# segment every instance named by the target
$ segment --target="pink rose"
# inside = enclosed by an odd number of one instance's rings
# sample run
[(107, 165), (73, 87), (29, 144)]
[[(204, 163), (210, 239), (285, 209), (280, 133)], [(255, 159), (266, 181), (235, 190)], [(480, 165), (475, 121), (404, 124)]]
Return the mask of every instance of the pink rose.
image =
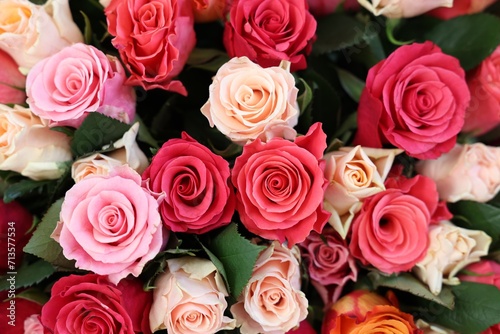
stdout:
[(360, 6), (357, 0), (308, 0), (309, 9), (312, 14), (316, 16), (324, 16), (335, 12), (338, 7), (342, 8), (346, 10), (359, 10)]
[(39, 62), (32, 68), (27, 77), (26, 87), (28, 98), (27, 102), (34, 113), (43, 118), (51, 120), (56, 125), (67, 125), (75, 127), (80, 126), (87, 114), (96, 111), (127, 123), (132, 122), (135, 116), (135, 94), (132, 88), (123, 85), (126, 78), (125, 71), (119, 61), (114, 57), (106, 55), (95, 47), (80, 43), (78, 43), (63, 49), (59, 52)]
[(244, 334), (273, 333), (284, 333), (299, 325), (307, 316), (308, 301), (304, 293), (300, 290), (301, 285), (300, 264), (300, 254), (297, 246), (290, 249), (275, 241), (260, 254), (254, 267), (250, 280), (236, 302), (231, 308), (231, 312), (235, 318), (238, 326), (241, 325), (240, 332)]
[(166, 239), (158, 209), (157, 201), (151, 196), (147, 190), (142, 188), (140, 176), (128, 166), (118, 167), (108, 176), (96, 176), (86, 178), (76, 184), (67, 192), (61, 209), (60, 220), (53, 234), (53, 238), (62, 245), (64, 257), (76, 260), (76, 267), (82, 269), (89, 270), (101, 275), (109, 275), (110, 281), (116, 284), (129, 274), (137, 276), (142, 272), (145, 264), (159, 253)]
[(131, 74), (127, 81), (128, 85), (139, 85), (146, 89), (159, 88), (187, 95), (187, 92), (181, 82), (174, 79), (182, 70), (195, 44), (194, 20), (190, 0), (112, 0), (105, 10), (109, 32), (113, 37), (112, 44), (119, 52), (122, 60)]
[(150, 334), (152, 333), (150, 329), (149, 318), (145, 315), (149, 314), (153, 301), (153, 294), (151, 290), (145, 291), (143, 286), (144, 284), (140, 279), (128, 279), (128, 278), (120, 281), (116, 287), (122, 293), (121, 304), (128, 314), (132, 322), (132, 327), (135, 333)]
[(175, 232), (183, 232), (201, 234), (228, 224), (231, 220), (235, 206), (235, 199), (233, 190), (229, 182), (230, 172), (228, 162), (221, 157), (213, 153), (206, 147), (199, 143), (184, 132), (181, 139), (172, 139), (166, 142), (153, 158), (151, 164), (144, 172), (142, 177), (149, 190), (155, 195), (159, 197), (160, 203), (159, 209), (164, 223), (169, 229)]
[[(414, 265), (425, 257), (429, 243), (428, 228), (438, 207), (438, 201), (437, 192), (429, 188), (433, 181), (421, 176), (399, 182), (393, 181), (386, 182), (387, 190), (379, 193), (365, 200), (361, 210), (355, 218), (352, 225), (352, 237), (349, 245), (352, 255), (358, 259), (365, 265), (370, 264), (386, 274), (397, 273), (410, 270)], [(396, 188), (390, 186), (400, 186)]]
[(360, 4), (371, 12), (376, 15), (383, 15), (390, 18), (399, 18), (406, 17), (404, 18), (414, 17), (428, 12), (433, 9), (441, 7), (451, 7), (454, 0), (422, 0), (418, 1), (410, 0), (357, 0)]
[(24, 330), (24, 334), (44, 334), (44, 328), (40, 320), (40, 315), (36, 314), (33, 314), (33, 315), (25, 319), (23, 324)]
[(313, 16), (308, 12), (306, 0), (235, 0), (231, 5), (229, 19), (225, 25), (223, 40), (226, 49), (230, 57), (237, 57), (246, 56), (263, 67), (277, 66), (283, 60), (291, 61), (293, 71), (307, 68), (306, 57), (311, 51), (312, 43), (315, 39), (316, 22)]
[(259, 139), (244, 146), (242, 154), (236, 158), (234, 167), (232, 171), (232, 182), (237, 190), (237, 208), (241, 221), (249, 231), (267, 239), (283, 242), (287, 241), (290, 246), (303, 241), (313, 229), (319, 233), (331, 215), (323, 209), (323, 200), (326, 184), (323, 173), (324, 161), (320, 160), (326, 147), (326, 136), (322, 130), (319, 122), (311, 127), (306, 135), (299, 137), (293, 142), (280, 138), (274, 138), (264, 144)]
[(2, 66), (0, 70), (0, 104), (24, 104), (26, 99), (26, 95), (24, 90), (26, 78), (18, 69), (17, 63), (4, 51), (0, 49), (0, 62)]
[[(127, 302), (125, 296), (119, 288), (108, 281), (105, 277), (94, 274), (80, 275), (72, 275), (61, 278), (52, 287), (50, 300), (42, 307), (41, 320), (46, 329), (51, 333), (63, 334), (96, 332), (105, 333), (134, 334), (139, 332), (134, 331), (134, 326), (127, 308), (123, 305)], [(136, 309), (140, 314), (131, 316), (141, 317), (143, 310)]]
[(482, 11), (492, 4), (498, 0), (453, 0), (453, 6), (448, 8), (437, 8), (429, 12), (428, 14), (439, 18), (447, 20), (458, 16), (477, 13)]
[(421, 161), (417, 163), (416, 170), (421, 174), (433, 179), (436, 183), (440, 198), (448, 202), (456, 202), (462, 200), (469, 200), (481, 202), (487, 202), (496, 196), (500, 190), (500, 147), (487, 146), (481, 143), (475, 143), (462, 145), (458, 144), (449, 152), (443, 155), (438, 159)]
[(469, 107), (466, 111), (465, 118), (465, 122), (462, 131), (467, 132), (471, 132), (475, 135), (481, 135), (491, 130), (500, 124), (500, 46), (495, 49), (495, 51), (488, 57), (475, 69), (468, 73), (467, 80), (471, 94), (471, 102)]
[(371, 147), (381, 147), (385, 144), (391, 144), (406, 151), (408, 155), (421, 159), (433, 159), (452, 149), (456, 142), (456, 138), (464, 123), (465, 110), (469, 103), (470, 95), (465, 79), (465, 73), (457, 59), (441, 52), (440, 48), (429, 41), (422, 44), (416, 43), (399, 47), (387, 58), (370, 69), (358, 108), (358, 129), (355, 140), (356, 144)]
[(152, 332), (166, 328), (169, 334), (180, 334), (189, 333), (212, 334), (222, 330), (231, 330), (235, 328), (235, 321), (223, 314), (227, 308), (226, 298), (228, 294), (221, 276), (212, 262), (208, 260), (194, 257), (184, 257), (167, 260), (167, 267), (165, 272), (160, 274), (155, 281), (154, 299), (149, 318)]
[(325, 228), (321, 234), (313, 232), (299, 245), (302, 251), (302, 256), (307, 264), (308, 273), (313, 285), (317, 289), (321, 296), (325, 305), (336, 301), (339, 297), (345, 284), (350, 280), (356, 281), (358, 271), (354, 257), (352, 257), (346, 242), (331, 228)]

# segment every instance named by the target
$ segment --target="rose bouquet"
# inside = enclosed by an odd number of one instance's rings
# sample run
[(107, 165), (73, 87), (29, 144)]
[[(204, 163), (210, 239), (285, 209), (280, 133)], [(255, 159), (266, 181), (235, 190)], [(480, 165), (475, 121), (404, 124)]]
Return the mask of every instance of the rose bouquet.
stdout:
[(1, 333), (200, 333), (282, 334), (386, 333), (500, 333), (500, 2), (493, 0), (384, 0), (109, 0), (0, 0), (0, 295)]

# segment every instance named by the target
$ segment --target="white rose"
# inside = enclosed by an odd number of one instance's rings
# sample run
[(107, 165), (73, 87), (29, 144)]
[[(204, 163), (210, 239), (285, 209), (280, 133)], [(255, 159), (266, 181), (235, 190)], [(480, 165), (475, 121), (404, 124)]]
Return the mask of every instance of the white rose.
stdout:
[(358, 0), (359, 4), (360, 4), (375, 15), (383, 15), (390, 18), (412, 17), (420, 15), (439, 7), (447, 7), (449, 8), (453, 6), (453, 0)]
[(28, 109), (17, 105), (12, 108), (8, 106), (0, 104), (0, 170), (8, 170), (15, 171), (25, 176), (35, 180), (52, 179), (57, 179), (63, 174), (66, 168), (66, 163), (72, 159), (69, 142), (70, 138), (63, 133), (51, 130), (46, 122), (35, 115)]
[(440, 293), (443, 283), (451, 285), (456, 285), (460, 283), (459, 279), (455, 275), (463, 268), (472, 263), (480, 261), (480, 257), (488, 254), (488, 250), (492, 240), (491, 237), (482, 231), (476, 230), (470, 230), (458, 227), (447, 221), (443, 221), (438, 224), (429, 226), (429, 236), (430, 244), (425, 258), (414, 267), (414, 272), (424, 283), (428, 284), (431, 292), (436, 295)]
[(83, 42), (83, 35), (77, 26), (73, 21), (69, 5), (68, 0), (49, 0), (43, 5), (38, 5), (34, 4), (28, 0), (2, 0), (0, 3), (0, 48), (9, 54), (17, 63), (26, 72), (39, 61), (57, 52), (63, 48), (77, 42)]

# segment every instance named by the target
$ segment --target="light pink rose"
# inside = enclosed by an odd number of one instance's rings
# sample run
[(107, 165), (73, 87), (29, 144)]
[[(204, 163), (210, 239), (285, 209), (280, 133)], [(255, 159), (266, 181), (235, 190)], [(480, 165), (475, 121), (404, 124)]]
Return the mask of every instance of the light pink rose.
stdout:
[(500, 148), (485, 145), (480, 143), (462, 145), (458, 144), (448, 153), (435, 160), (424, 160), (417, 163), (416, 170), (421, 174), (432, 178), (436, 183), (440, 198), (448, 202), (456, 202), (460, 200), (471, 200), (481, 202), (486, 202), (496, 196), (500, 190)]
[(250, 280), (239, 297), (237, 303), (231, 307), (231, 312), (235, 318), (242, 334), (275, 333), (284, 333), (299, 325), (307, 316), (308, 301), (305, 295), (300, 289), (301, 285), (300, 262), (300, 255), (298, 247), (288, 248), (275, 241), (260, 254), (254, 267)]
[(24, 333), (27, 334), (44, 334), (44, 328), (40, 321), (40, 315), (38, 314), (33, 314), (33, 315), (25, 319), (23, 324), (24, 328)]
[(500, 47), (499, 45), (490, 56), (483, 60), (481, 64), (475, 69), (468, 73), (467, 81), (471, 94), (471, 102), (466, 111), (463, 132), (471, 132), (475, 135), (481, 135), (491, 130), (500, 124)]
[(166, 328), (169, 334), (181, 334), (190, 333), (211, 334), (223, 330), (230, 330), (235, 328), (235, 321), (224, 315), (227, 305), (225, 298), (228, 294), (221, 276), (212, 262), (208, 260), (194, 257), (184, 257), (180, 258), (167, 260), (167, 267), (165, 272), (159, 275), (155, 282), (155, 287), (152, 306), (149, 314), (150, 326), (153, 332)]
[(24, 104), (26, 99), (26, 95), (24, 90), (26, 78), (18, 69), (17, 63), (7, 53), (0, 49), (0, 62), (2, 65), (0, 69), (0, 104)]
[[(210, 126), (214, 126), (221, 132), (234, 142), (243, 145), (249, 141), (260, 138), (263, 142), (275, 136), (281, 136), (285, 135), (287, 139), (294, 139), (297, 133), (292, 129), (298, 122), (299, 113), (297, 101), (298, 90), (295, 86), (295, 79), (289, 72), (290, 62), (282, 62), (280, 66), (264, 68), (252, 62), (246, 57), (235, 57), (219, 68), (209, 88), (210, 92), (209, 99), (200, 111), (209, 119)], [(272, 131), (277, 127), (281, 129)]]
[(131, 123), (135, 116), (135, 94), (132, 87), (124, 86), (127, 74), (117, 58), (105, 54), (93, 46), (77, 43), (62, 50), (38, 63), (32, 68), (27, 77), (26, 88), (28, 97), (27, 102), (34, 113), (39, 116), (49, 120), (55, 125), (66, 125), (77, 127), (81, 124), (89, 112), (98, 112), (117, 119), (126, 123)]
[(34, 180), (55, 179), (60, 178), (68, 167), (66, 163), (72, 161), (72, 155), (70, 149), (70, 138), (63, 133), (54, 131), (50, 129), (47, 121), (41, 119), (32, 113), (29, 109), (16, 105), (12, 108), (6, 105), (0, 104), (0, 170), (11, 170), (19, 173)]
[(130, 274), (137, 277), (142, 271), (146, 263), (158, 254), (166, 241), (166, 233), (162, 227), (161, 219), (158, 210), (158, 203), (146, 190), (142, 188), (140, 175), (127, 166), (116, 168), (108, 177), (96, 176), (86, 178), (76, 184), (67, 192), (62, 205), (59, 222), (52, 236), (62, 246), (64, 255), (67, 259), (76, 260), (76, 267), (85, 270), (89, 270), (101, 275), (108, 275), (110, 281), (116, 284), (123, 278)]
[(44, 58), (48, 57), (66, 47), (74, 43), (83, 42), (83, 36), (77, 25), (73, 21), (68, 0), (49, 0), (43, 5), (37, 5), (28, 0), (4, 0), (0, 2), (0, 48), (12, 56), (19, 66), (27, 71)]
[(180, 81), (174, 79), (182, 70), (196, 42), (193, 13), (190, 0), (112, 0), (105, 10), (109, 32), (113, 37), (112, 44), (119, 52), (122, 60), (131, 74), (127, 81), (128, 85), (139, 85), (146, 89), (159, 88), (187, 95), (187, 91)]
[(410, 0), (358, 0), (359, 3), (375, 15), (383, 15), (390, 18), (400, 18), (405, 17), (405, 18), (417, 16), (439, 7), (452, 7), (453, 3), (453, 0), (422, 0), (418, 1)]
[(331, 228), (325, 228), (320, 235), (313, 231), (299, 246), (302, 251), (302, 256), (307, 264), (308, 273), (313, 285), (320, 294), (325, 305), (335, 302), (339, 298), (344, 286), (349, 280), (356, 281), (358, 271), (355, 259), (350, 253), (347, 243)]

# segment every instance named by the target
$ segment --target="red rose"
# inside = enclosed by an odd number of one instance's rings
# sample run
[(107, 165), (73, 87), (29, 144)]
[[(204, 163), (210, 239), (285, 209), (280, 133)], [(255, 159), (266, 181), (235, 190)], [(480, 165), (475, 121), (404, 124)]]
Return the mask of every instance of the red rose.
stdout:
[(453, 6), (450, 8), (443, 7), (437, 8), (427, 13), (432, 16), (434, 16), (438, 18), (447, 20), (458, 16), (477, 13), (482, 11), (492, 4), (498, 0), (453, 0)]
[[(92, 332), (129, 334), (140, 333), (138, 321), (144, 317), (145, 311), (150, 305), (151, 298), (142, 296), (145, 292), (122, 283), (118, 287), (108, 281), (105, 277), (94, 274), (88, 274), (83, 276), (72, 275), (61, 278), (52, 287), (50, 300), (43, 307), (41, 313), (41, 321), (45, 328), (51, 333), (67, 334), (74, 333), (88, 333)], [(136, 303), (135, 308), (130, 302)], [(137, 313), (129, 314), (130, 310)]]
[(301, 321), (298, 327), (286, 332), (286, 334), (317, 334), (316, 330), (312, 327), (312, 325), (306, 320), (302, 320), (304, 321)]
[(0, 50), (0, 63), (2, 63), (2, 67), (0, 70), (0, 103), (5, 104), (24, 104), (26, 101), (26, 95), (24, 90), (26, 77), (18, 71), (19, 66), (10, 55), (2, 50)]
[(0, 249), (0, 275), (10, 271), (15, 271), (15, 269), (21, 265), (23, 256), (23, 248), (28, 242), (31, 236), (28, 232), (31, 228), (33, 223), (33, 217), (30, 212), (29, 212), (17, 202), (4, 203), (0, 198), (0, 245), (3, 245)]
[(324, 161), (320, 160), (326, 147), (326, 135), (322, 130), (319, 122), (312, 126), (307, 134), (298, 138), (293, 142), (276, 137), (264, 144), (258, 139), (244, 146), (242, 154), (236, 159), (232, 174), (232, 181), (237, 189), (237, 210), (244, 225), (249, 231), (267, 239), (283, 242), (287, 239), (289, 248), (296, 243), (301, 242), (314, 230), (320, 233), (331, 214), (323, 209), (323, 199), (326, 186), (326, 180), (323, 175)]
[(166, 226), (174, 232), (183, 232), (201, 234), (222, 226), (229, 223), (234, 212), (235, 202), (234, 194), (229, 182), (230, 171), (228, 162), (221, 157), (213, 153), (206, 147), (202, 145), (184, 132), (181, 139), (172, 139), (166, 142), (153, 158), (151, 164), (143, 173), (142, 177), (151, 193), (162, 198), (159, 207), (159, 211)]
[(464, 121), (465, 110), (469, 104), (470, 94), (465, 79), (465, 73), (457, 59), (441, 52), (440, 48), (429, 41), (422, 44), (411, 44), (400, 47), (386, 59), (381, 61), (369, 70), (366, 82), (358, 108), (358, 129), (355, 140), (356, 144), (371, 147), (380, 147), (389, 143), (406, 151), (408, 155), (421, 159), (433, 159), (450, 150), (455, 146), (457, 134), (461, 131)]
[(315, 38), (316, 22), (313, 16), (308, 12), (306, 0), (237, 0), (232, 3), (230, 10), (230, 20), (226, 22), (223, 39), (227, 51), (230, 57), (237, 57), (246, 56), (263, 67), (278, 66), (281, 60), (287, 60), (292, 63), (291, 67), (292, 71), (306, 68), (306, 56), (311, 52), (312, 43)]
[(186, 90), (180, 81), (173, 80), (182, 70), (190, 53), (194, 47), (196, 42), (194, 28), (194, 19), (190, 0), (112, 0), (105, 10), (108, 24), (108, 30), (111, 35), (115, 36), (112, 41), (113, 46), (118, 49), (121, 58), (132, 75), (127, 80), (128, 85), (139, 85), (146, 89), (159, 88), (187, 95)]
[(7, 299), (9, 294), (7, 294), (0, 296), (0, 327), (2, 330), (2, 334), (24, 334), (24, 321), (34, 315), (39, 315), (42, 308), (41, 304), (22, 298)]

